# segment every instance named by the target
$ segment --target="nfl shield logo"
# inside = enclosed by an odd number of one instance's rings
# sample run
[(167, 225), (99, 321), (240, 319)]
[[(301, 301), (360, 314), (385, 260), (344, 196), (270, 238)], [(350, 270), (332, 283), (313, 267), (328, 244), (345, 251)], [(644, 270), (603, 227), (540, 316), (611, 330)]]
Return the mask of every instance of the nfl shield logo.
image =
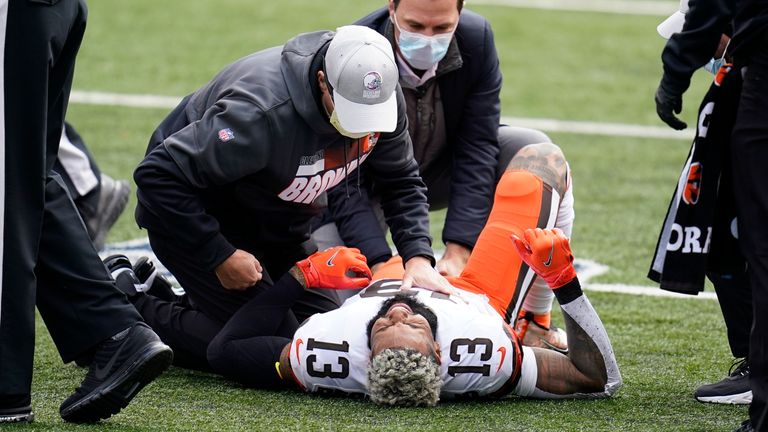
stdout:
[(233, 139), (234, 139), (234, 134), (230, 128), (224, 128), (226, 129), (222, 129), (218, 132), (218, 136), (221, 142), (226, 142)]

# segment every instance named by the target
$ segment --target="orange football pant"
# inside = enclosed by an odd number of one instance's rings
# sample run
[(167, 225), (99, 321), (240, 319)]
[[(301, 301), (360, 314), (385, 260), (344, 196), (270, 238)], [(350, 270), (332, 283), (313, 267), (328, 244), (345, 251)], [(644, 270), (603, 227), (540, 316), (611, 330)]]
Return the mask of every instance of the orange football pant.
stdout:
[[(557, 199), (553, 199), (551, 187), (543, 183), (540, 178), (527, 171), (515, 170), (505, 172), (498, 183), (495, 194), (493, 207), (486, 225), (481, 233), (464, 270), (459, 277), (448, 277), (449, 282), (454, 286), (470, 292), (486, 295), (492, 307), (508, 322), (516, 313), (522, 303), (522, 299), (529, 288), (535, 275), (521, 259), (516, 251), (510, 238), (513, 233), (520, 236), (525, 229), (538, 227), (546, 228), (557, 214)], [(394, 257), (378, 268), (373, 275), (373, 279), (402, 279), (404, 271), (401, 257)]]

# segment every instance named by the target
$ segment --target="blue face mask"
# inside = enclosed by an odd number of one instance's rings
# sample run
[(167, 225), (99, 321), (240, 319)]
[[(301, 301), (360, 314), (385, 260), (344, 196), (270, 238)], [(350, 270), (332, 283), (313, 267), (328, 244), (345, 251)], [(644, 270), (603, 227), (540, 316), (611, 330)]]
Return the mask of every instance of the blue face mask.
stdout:
[(724, 58), (720, 58), (718, 59), (712, 58), (707, 64), (703, 66), (704, 69), (714, 75), (718, 75), (717, 74), (719, 70), (726, 62)]
[(450, 32), (429, 36), (403, 30), (398, 24), (393, 13), (393, 23), (399, 29), (398, 45), (401, 53), (407, 62), (414, 68), (420, 70), (427, 70), (440, 61), (447, 53), (455, 29)]

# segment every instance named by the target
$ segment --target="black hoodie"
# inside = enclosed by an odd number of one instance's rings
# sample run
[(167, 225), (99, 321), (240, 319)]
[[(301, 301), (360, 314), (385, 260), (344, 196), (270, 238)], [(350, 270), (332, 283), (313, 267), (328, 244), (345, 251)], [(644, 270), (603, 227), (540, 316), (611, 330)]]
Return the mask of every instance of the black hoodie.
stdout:
[(201, 267), (212, 270), (233, 253), (236, 248), (252, 251), (299, 244), (307, 239), (309, 220), (323, 209), (315, 200), (333, 186), (345, 187), (346, 177), (363, 162), (368, 174), (387, 186), (385, 199), (395, 211), (390, 216), (396, 246), (405, 260), (415, 256), (433, 257), (428, 229), (428, 212), (424, 184), (419, 175), (408, 133), (402, 90), (397, 86), (398, 120), (396, 131), (353, 140), (339, 134), (317, 106), (317, 56), (325, 50), (334, 32), (316, 32), (297, 36), (285, 45), (257, 52), (228, 66), (206, 85), (185, 99), (163, 122), (153, 134), (145, 158), (133, 173), (138, 189), (137, 221), (140, 226), (166, 237), (188, 251)]

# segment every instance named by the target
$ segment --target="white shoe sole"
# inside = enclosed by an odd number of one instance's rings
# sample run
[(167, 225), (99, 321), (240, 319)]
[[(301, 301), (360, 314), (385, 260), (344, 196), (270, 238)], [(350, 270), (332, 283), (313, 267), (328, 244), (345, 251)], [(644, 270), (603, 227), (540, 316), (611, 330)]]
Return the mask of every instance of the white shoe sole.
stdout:
[(707, 403), (727, 404), (742, 405), (746, 405), (752, 402), (752, 391), (748, 391), (743, 393), (730, 395), (711, 396), (701, 397), (696, 397), (696, 401)]

